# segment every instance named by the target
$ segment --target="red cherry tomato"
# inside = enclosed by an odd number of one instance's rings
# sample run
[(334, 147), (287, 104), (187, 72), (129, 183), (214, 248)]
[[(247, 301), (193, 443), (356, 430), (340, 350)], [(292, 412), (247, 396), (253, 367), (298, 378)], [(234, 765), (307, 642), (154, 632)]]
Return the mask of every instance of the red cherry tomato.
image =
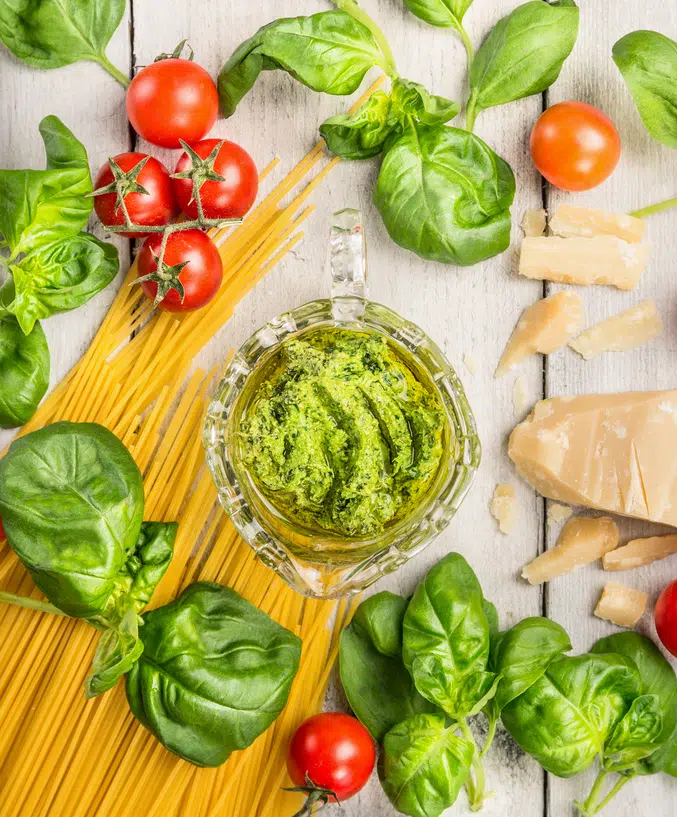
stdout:
[(171, 312), (184, 312), (193, 311), (206, 305), (218, 292), (223, 276), (223, 264), (216, 245), (205, 233), (197, 229), (190, 229), (170, 234), (165, 250), (162, 273), (158, 273), (157, 262), (161, 247), (162, 238), (160, 234), (152, 236), (145, 241), (138, 256), (138, 277), (157, 276), (155, 280), (142, 281), (141, 286), (149, 299), (155, 300), (158, 293), (158, 279), (167, 274), (167, 269), (185, 263), (184, 267), (178, 272), (178, 278), (184, 290), (183, 301), (177, 289), (171, 288), (157, 306), (161, 309)]
[(607, 179), (615, 169), (620, 158), (621, 144), (617, 129), (609, 117), (594, 106), (581, 102), (570, 101), (557, 104), (546, 110), (538, 119), (532, 131), (530, 143), (533, 162), (541, 174), (555, 186), (568, 191), (582, 191), (595, 187)]
[(655, 624), (660, 640), (668, 651), (677, 657), (677, 581), (674, 581), (664, 589), (659, 598), (655, 608)]
[[(132, 170), (143, 160), (147, 160), (136, 179), (136, 183), (146, 190), (147, 194), (140, 192), (130, 192), (125, 195), (124, 202), (131, 219), (135, 224), (146, 226), (159, 226), (168, 224), (178, 215), (179, 209), (174, 193), (169, 172), (164, 165), (154, 158), (138, 152), (130, 152), (117, 155), (113, 159), (124, 174)], [(94, 205), (98, 218), (104, 226), (116, 226), (126, 224), (122, 207), (118, 205), (116, 192), (112, 192), (95, 196)], [(113, 183), (114, 175), (108, 163), (101, 167), (95, 182), (95, 189), (103, 188)], [(117, 234), (130, 238), (144, 238), (151, 233), (139, 233), (125, 232)]]
[(140, 136), (153, 144), (168, 148), (180, 148), (180, 138), (191, 145), (205, 136), (214, 125), (218, 112), (218, 92), (213, 79), (204, 68), (187, 59), (169, 58), (152, 63), (141, 70), (132, 80), (127, 92), (126, 102), (128, 118), (134, 129)]
[[(214, 161), (213, 170), (225, 180), (221, 181), (205, 181), (200, 188), (201, 199), (205, 216), (210, 219), (241, 218), (247, 213), (255, 201), (258, 191), (258, 173), (252, 157), (241, 147), (232, 141), (224, 140)], [(192, 220), (198, 217), (197, 205), (193, 197), (193, 179), (172, 179), (176, 198), (183, 212)], [(190, 146), (203, 160), (208, 157), (221, 140), (210, 138)], [(182, 173), (190, 169), (192, 164), (189, 156), (184, 152), (178, 161), (175, 172)]]
[(340, 802), (353, 796), (365, 786), (374, 767), (376, 756), (374, 742), (366, 728), (354, 717), (341, 713), (323, 713), (310, 718), (300, 725), (293, 736), (288, 750), (287, 765), (289, 774), (295, 786), (299, 787), (308, 785), (308, 779), (317, 790), (309, 794), (307, 806), (336, 799)]
[(2, 522), (2, 519), (0, 519), (0, 543), (5, 541), (7, 538)]

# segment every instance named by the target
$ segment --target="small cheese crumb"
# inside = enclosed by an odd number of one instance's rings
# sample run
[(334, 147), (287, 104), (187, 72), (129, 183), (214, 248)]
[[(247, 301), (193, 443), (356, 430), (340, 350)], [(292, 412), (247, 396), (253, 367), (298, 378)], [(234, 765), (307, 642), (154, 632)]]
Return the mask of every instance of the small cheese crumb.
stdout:
[(513, 388), (513, 403), (515, 414), (518, 418), (523, 418), (530, 403), (527, 391), (527, 380), (525, 375), (521, 374), (516, 379)]
[(590, 328), (569, 342), (569, 346), (588, 360), (606, 351), (625, 351), (637, 348), (661, 335), (663, 331), (662, 321), (653, 300), (647, 300), (621, 313)]
[(549, 527), (555, 526), (567, 520), (572, 516), (573, 512), (572, 508), (559, 504), (555, 503), (549, 505), (547, 513), (547, 523)]
[(490, 511), (498, 523), (500, 531), (505, 534), (509, 534), (513, 531), (516, 520), (517, 512), (517, 503), (515, 493), (515, 489), (513, 485), (504, 483), (499, 483), (496, 487), (490, 506)]
[(641, 591), (636, 590), (615, 582), (609, 582), (605, 586), (594, 613), (599, 618), (610, 621), (620, 627), (631, 628), (635, 626), (644, 613), (649, 595)]
[(526, 237), (535, 237), (544, 236), (546, 229), (546, 211), (543, 209), (534, 209), (526, 211), (523, 217), (521, 225), (523, 232)]
[(522, 314), (507, 344), (495, 373), (495, 377), (501, 377), (514, 368), (528, 356), (536, 353), (549, 354), (564, 345), (578, 333), (584, 324), (584, 313), (582, 300), (577, 294), (569, 291), (562, 291), (539, 301), (526, 309)]
[(565, 524), (554, 547), (539, 556), (524, 568), (522, 575), (530, 584), (541, 584), (568, 573), (579, 567), (592, 563), (617, 546), (619, 539), (618, 528), (610, 517), (584, 517), (578, 516), (571, 519)]
[(470, 354), (465, 354), (463, 359), (467, 369), (471, 375), (476, 374), (479, 368), (478, 364), (475, 358)]
[(590, 237), (606, 235), (614, 236), (630, 243), (639, 243), (643, 241), (645, 230), (645, 223), (640, 219), (621, 213), (609, 212), (597, 209), (562, 204), (558, 207), (550, 221), (550, 231), (556, 235), (563, 237)]
[(624, 546), (604, 555), (603, 560), (603, 568), (608, 571), (618, 571), (631, 569), (647, 565), (673, 554), (677, 553), (677, 534), (665, 535), (633, 540)]

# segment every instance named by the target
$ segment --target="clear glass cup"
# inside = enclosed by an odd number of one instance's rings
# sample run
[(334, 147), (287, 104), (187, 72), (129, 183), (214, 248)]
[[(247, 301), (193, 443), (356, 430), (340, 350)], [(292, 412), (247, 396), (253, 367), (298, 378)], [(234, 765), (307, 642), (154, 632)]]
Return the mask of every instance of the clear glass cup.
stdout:
[[(332, 283), (331, 298), (307, 303), (269, 321), (245, 342), (231, 361), (216, 390), (206, 418), (203, 437), (208, 462), (221, 504), (246, 542), (256, 551), (257, 555), (299, 593), (318, 598), (338, 598), (356, 593), (407, 562), (431, 543), (449, 523), (468, 492), (480, 461), (481, 451), (475, 421), (461, 383), (442, 351), (420, 328), (384, 306), (367, 300), (366, 248), (360, 213), (354, 209), (335, 213), (329, 241), (329, 267)], [(383, 335), (400, 351), (407, 364), (426, 381), (436, 386), (447, 417), (445, 453), (433, 483), (415, 512), (390, 524), (378, 537), (353, 539), (307, 529), (285, 516), (265, 497), (241, 460), (239, 426), (249, 401), (256, 392), (257, 378), (285, 338), (327, 327), (336, 327)]]

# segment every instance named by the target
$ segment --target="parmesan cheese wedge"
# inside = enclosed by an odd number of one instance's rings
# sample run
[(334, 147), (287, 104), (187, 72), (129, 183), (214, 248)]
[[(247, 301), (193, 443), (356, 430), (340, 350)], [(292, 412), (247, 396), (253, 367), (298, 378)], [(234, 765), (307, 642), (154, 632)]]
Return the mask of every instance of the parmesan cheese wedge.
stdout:
[(610, 517), (591, 518), (587, 517), (574, 517), (565, 524), (555, 546), (539, 556), (524, 568), (521, 576), (533, 585), (550, 581), (579, 567), (592, 563), (617, 546), (619, 538), (618, 528)]
[(645, 225), (644, 221), (626, 214), (603, 211), (602, 210), (564, 204), (559, 206), (551, 217), (549, 226), (552, 233), (562, 237), (592, 237), (604, 235), (614, 236), (630, 243), (641, 243), (645, 234)]
[(562, 291), (539, 301), (524, 310), (509, 340), (495, 373), (495, 377), (501, 377), (514, 368), (528, 356), (536, 353), (549, 354), (567, 343), (580, 331), (584, 322), (584, 309), (580, 296), (570, 291)]
[(594, 611), (595, 616), (611, 622), (621, 627), (630, 628), (634, 627), (642, 616), (645, 610), (648, 598), (647, 594), (615, 582), (610, 582), (605, 585), (599, 601)]
[(606, 554), (603, 558), (603, 568), (608, 571), (618, 571), (631, 569), (647, 565), (671, 555), (677, 553), (677, 534), (665, 535), (633, 540), (624, 546)]
[(557, 525), (569, 519), (572, 515), (574, 511), (570, 507), (554, 503), (549, 506), (547, 512), (547, 523), (549, 527)]
[(532, 237), (523, 239), (518, 273), (528, 278), (562, 283), (586, 285), (596, 284), (613, 286), (627, 291), (635, 287), (648, 262), (649, 250), (646, 244), (631, 244), (616, 237), (606, 235), (589, 238)]
[(509, 534), (513, 531), (516, 520), (517, 509), (515, 489), (513, 485), (505, 483), (501, 483), (496, 486), (493, 498), (490, 504), (490, 511), (498, 523), (500, 531), (505, 534)]
[(463, 359), (466, 367), (471, 375), (476, 374), (479, 368), (478, 364), (475, 358), (470, 354), (465, 354)]
[(590, 328), (569, 342), (569, 346), (587, 360), (607, 351), (625, 351), (637, 348), (661, 335), (663, 330), (662, 322), (653, 300), (645, 300), (639, 304)]
[(528, 418), (513, 430), (509, 443), (509, 454), (521, 474), (543, 495), (556, 501), (593, 508), (670, 525), (677, 525), (677, 390), (554, 398), (538, 403)]
[(546, 211), (543, 209), (534, 209), (526, 211), (523, 217), (521, 225), (524, 235), (528, 237), (539, 237), (545, 234), (547, 222), (546, 217)]
[(513, 386), (513, 406), (516, 417), (523, 418), (529, 405), (529, 401), (527, 389), (527, 383), (525, 375), (522, 374), (517, 377)]

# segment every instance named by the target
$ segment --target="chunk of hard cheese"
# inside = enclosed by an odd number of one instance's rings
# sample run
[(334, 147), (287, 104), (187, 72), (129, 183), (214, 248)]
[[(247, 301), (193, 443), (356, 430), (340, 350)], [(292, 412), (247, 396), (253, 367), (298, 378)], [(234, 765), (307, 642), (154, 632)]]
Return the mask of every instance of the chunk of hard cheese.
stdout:
[(622, 627), (631, 628), (635, 626), (644, 613), (648, 598), (646, 593), (615, 582), (610, 582), (605, 585), (599, 601), (594, 611), (596, 616)]
[(608, 511), (624, 515), (677, 526), (677, 390), (554, 398), (538, 403), (528, 418), (512, 431), (508, 453), (521, 474), (544, 496), (559, 501)]
[(547, 225), (546, 209), (534, 209), (526, 211), (523, 217), (521, 225), (524, 235), (528, 237), (544, 236)]
[(606, 554), (603, 558), (603, 568), (608, 571), (618, 571), (632, 569), (650, 564), (656, 561), (677, 553), (677, 534), (665, 535), (633, 540), (624, 546)]
[(500, 531), (505, 534), (509, 534), (513, 531), (516, 520), (517, 510), (515, 490), (514, 486), (504, 483), (499, 483), (496, 487), (493, 497), (490, 504), (490, 511), (498, 523)]
[(663, 331), (662, 321), (653, 301), (648, 299), (590, 328), (568, 343), (572, 348), (587, 360), (607, 351), (625, 351), (634, 349), (658, 337)]
[(522, 241), (519, 269), (519, 273), (527, 278), (573, 284), (588, 285), (594, 284), (611, 285), (624, 290), (629, 290), (635, 287), (648, 262), (648, 247), (644, 244), (632, 244), (613, 236), (598, 236), (593, 238), (527, 237)]
[(556, 235), (563, 237), (591, 237), (603, 235), (609, 235), (614, 236), (630, 243), (639, 243), (643, 240), (645, 232), (645, 225), (644, 221), (626, 214), (610, 212), (591, 208), (563, 204), (558, 207), (550, 220), (550, 231)]
[(494, 376), (501, 377), (511, 370), (529, 355), (537, 353), (549, 354), (564, 345), (579, 332), (584, 323), (584, 310), (582, 301), (579, 295), (570, 291), (562, 291), (539, 301), (524, 310), (508, 342)]

